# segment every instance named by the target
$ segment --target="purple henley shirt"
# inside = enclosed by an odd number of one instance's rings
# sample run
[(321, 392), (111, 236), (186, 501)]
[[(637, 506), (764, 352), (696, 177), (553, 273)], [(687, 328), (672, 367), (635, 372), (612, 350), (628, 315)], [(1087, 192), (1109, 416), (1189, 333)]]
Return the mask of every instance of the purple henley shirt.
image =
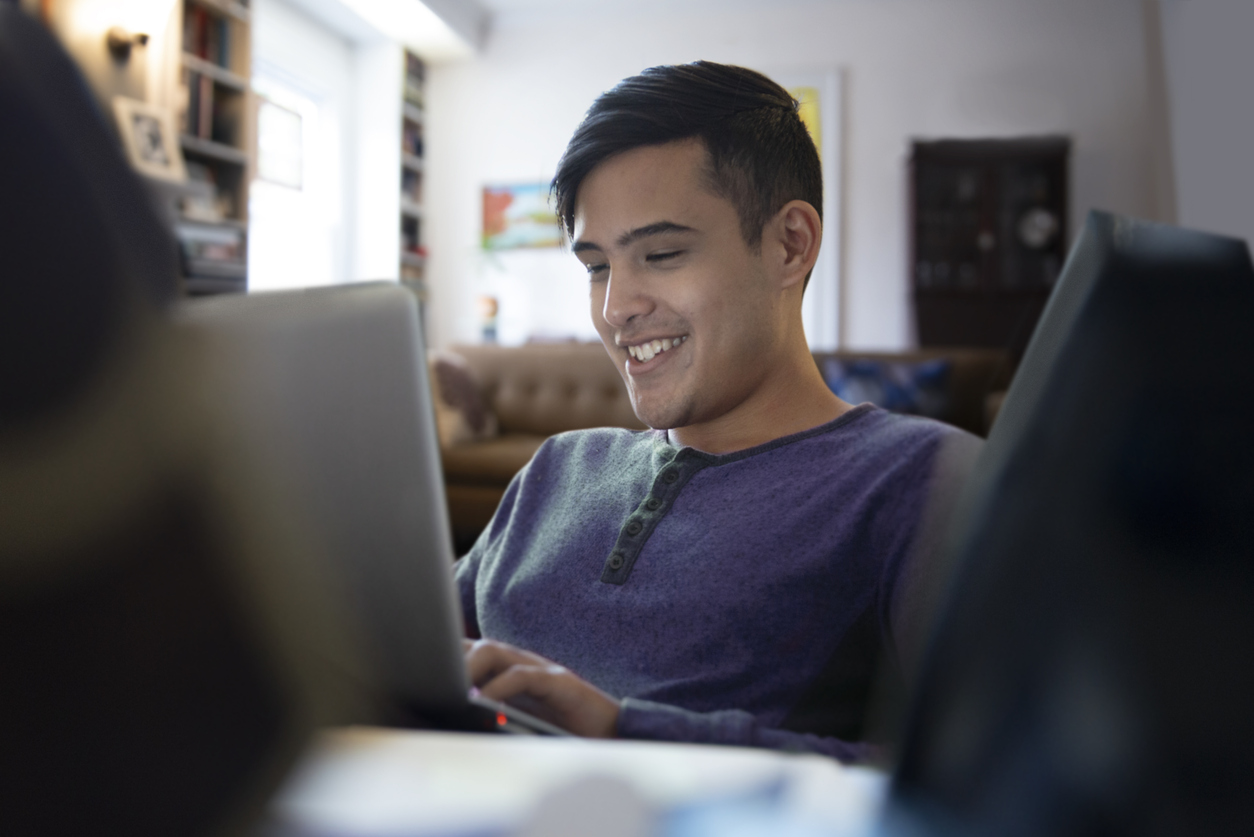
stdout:
[(510, 485), (489, 527), (455, 569), (468, 633), (524, 647), (559, 663), (622, 701), (617, 733), (622, 737), (747, 745), (820, 752), (854, 761), (871, 751), (860, 739), (869, 689), (880, 662), (895, 659), (895, 632), (915, 536), (927, 498), (934, 457), (945, 438), (963, 432), (932, 420), (896, 415), (864, 403), (827, 424), (743, 451), (718, 456), (670, 444), (664, 432), (604, 428), (564, 433), (547, 440)]

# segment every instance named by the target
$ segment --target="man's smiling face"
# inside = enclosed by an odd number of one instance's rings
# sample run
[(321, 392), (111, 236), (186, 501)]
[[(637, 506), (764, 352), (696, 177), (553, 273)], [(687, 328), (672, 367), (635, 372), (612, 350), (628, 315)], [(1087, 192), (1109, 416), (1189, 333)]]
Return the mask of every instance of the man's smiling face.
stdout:
[(653, 428), (666, 429), (702, 425), (735, 417), (736, 409), (760, 391), (782, 342), (777, 325), (778, 296), (773, 290), (761, 257), (744, 242), (736, 208), (731, 202), (712, 193), (705, 176), (707, 156), (701, 141), (689, 140), (626, 151), (600, 164), (581, 182), (575, 203), (573, 251), (589, 271), (592, 318), (604, 344), (624, 376), (637, 417)]

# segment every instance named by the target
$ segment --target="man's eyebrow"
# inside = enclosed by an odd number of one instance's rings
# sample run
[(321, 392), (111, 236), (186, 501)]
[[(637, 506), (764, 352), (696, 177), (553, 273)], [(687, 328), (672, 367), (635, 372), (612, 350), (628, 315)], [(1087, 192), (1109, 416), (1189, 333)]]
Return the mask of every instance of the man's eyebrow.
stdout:
[[(643, 238), (668, 233), (696, 232), (694, 228), (668, 221), (660, 221), (627, 231), (616, 240), (616, 244), (620, 247), (625, 247)], [(572, 253), (578, 253), (591, 250), (602, 251), (602, 247), (594, 242), (586, 241), (580, 241), (572, 244)]]
[(616, 242), (619, 247), (625, 247), (643, 238), (666, 233), (687, 232), (696, 232), (693, 228), (665, 220), (634, 229), (620, 236)]

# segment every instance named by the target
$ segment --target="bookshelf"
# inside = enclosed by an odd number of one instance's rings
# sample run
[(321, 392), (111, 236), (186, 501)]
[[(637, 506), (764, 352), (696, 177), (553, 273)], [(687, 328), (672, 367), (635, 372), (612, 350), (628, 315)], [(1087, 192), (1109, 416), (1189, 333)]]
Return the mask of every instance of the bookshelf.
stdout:
[(1015, 359), (1022, 354), (1064, 263), (1068, 241), (1069, 170), (1070, 139), (1054, 136), (995, 140), (939, 140), (914, 142), (911, 160), (911, 206), (912, 286), (920, 346), (977, 346), (1009, 349)]
[(243, 291), (247, 286), (247, 246), (248, 190), (255, 161), (254, 110), (251, 92), (251, 10), (246, 3), (229, 0), (181, 0), (181, 47), (179, 65), (179, 119), (180, 141), (188, 172), (187, 188), (179, 201), (176, 234), (179, 239), (185, 286), (189, 294)]
[(425, 66), (417, 56), (406, 50), (404, 54), (404, 71), (401, 122), (400, 210), (401, 243), (399, 276), (402, 283), (415, 293), (424, 308), (427, 298), (427, 287), (425, 279), (426, 251), (423, 235), (424, 126), (425, 108), (424, 90), (425, 84)]

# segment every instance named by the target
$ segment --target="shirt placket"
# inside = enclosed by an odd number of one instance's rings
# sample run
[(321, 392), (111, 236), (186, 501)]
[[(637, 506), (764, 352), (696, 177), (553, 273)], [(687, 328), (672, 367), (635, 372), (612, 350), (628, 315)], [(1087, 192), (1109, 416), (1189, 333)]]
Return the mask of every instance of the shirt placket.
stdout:
[(691, 455), (690, 449), (681, 449), (671, 461), (661, 468), (656, 475), (646, 496), (622, 524), (614, 545), (606, 559), (601, 578), (602, 583), (621, 585), (626, 582), (646, 542), (656, 527), (669, 511), (684, 485), (700, 470), (708, 464)]

